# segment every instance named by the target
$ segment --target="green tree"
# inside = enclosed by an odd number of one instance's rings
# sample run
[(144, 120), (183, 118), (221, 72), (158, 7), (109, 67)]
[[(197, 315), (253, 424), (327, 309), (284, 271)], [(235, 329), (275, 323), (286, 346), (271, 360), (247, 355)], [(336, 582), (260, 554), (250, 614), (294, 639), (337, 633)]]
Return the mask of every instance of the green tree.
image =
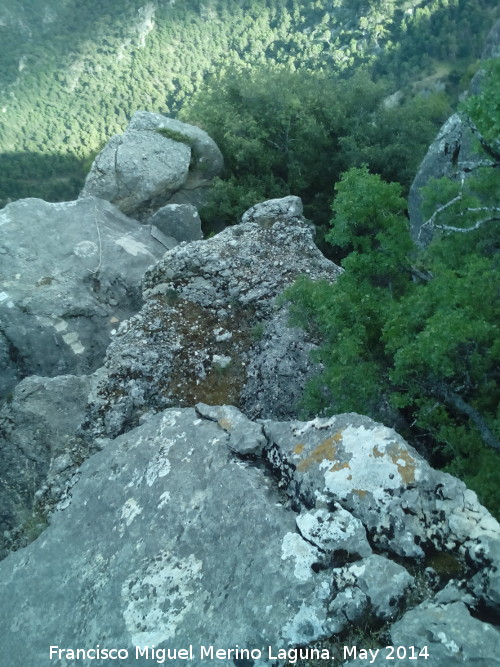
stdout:
[(320, 345), (314, 356), (323, 364), (323, 372), (310, 383), (303, 401), (304, 414), (332, 414), (339, 411), (357, 411), (371, 416), (397, 428), (420, 450), (430, 455), (433, 462), (463, 477), (495, 514), (500, 515), (500, 388), (500, 309), (499, 234), (492, 225), (481, 225), (465, 233), (448, 233), (437, 237), (425, 253), (418, 256), (410, 243), (400, 186), (386, 183), (363, 167), (349, 170), (337, 185), (332, 228), (326, 239), (348, 252), (341, 264), (345, 270), (334, 285), (302, 279), (286, 292), (293, 322), (307, 326)]
[(217, 77), (182, 110), (183, 118), (204, 128), (216, 141), (224, 154), (226, 165), (226, 186), (220, 183), (213, 193), (212, 200), (203, 215), (210, 226), (216, 214), (218, 223), (233, 224), (245, 209), (246, 199), (238, 204), (238, 197), (245, 188), (260, 195), (258, 199), (294, 194), (302, 197), (307, 215), (320, 227), (327, 225), (330, 215), (330, 186), (349, 165), (360, 165), (364, 163), (387, 178), (401, 179), (407, 189), (432, 137), (450, 109), (441, 99), (433, 97), (395, 109), (386, 108), (384, 101), (387, 91), (385, 84), (373, 82), (363, 70), (346, 80), (325, 74), (281, 69), (272, 71), (262, 70)]

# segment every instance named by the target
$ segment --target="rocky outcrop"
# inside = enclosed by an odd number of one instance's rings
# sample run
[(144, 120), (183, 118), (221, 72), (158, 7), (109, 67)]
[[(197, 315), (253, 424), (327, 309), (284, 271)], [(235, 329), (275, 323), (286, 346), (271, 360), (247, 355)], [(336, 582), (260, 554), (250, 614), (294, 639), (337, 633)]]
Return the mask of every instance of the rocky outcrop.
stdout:
[[(422, 188), (431, 183), (433, 179), (446, 177), (460, 182), (462, 178), (467, 179), (478, 164), (491, 164), (491, 157), (485, 153), (478, 144), (478, 140), (470, 123), (466, 116), (455, 113), (444, 123), (435, 140), (431, 145), (416, 175), (409, 192), (408, 205), (410, 221), (410, 230), (412, 238), (417, 245), (424, 247), (430, 243), (433, 237), (433, 228), (425, 224), (428, 218), (424, 213)], [(483, 59), (498, 57), (500, 50), (500, 21), (497, 22), (490, 33), (483, 55)], [(470, 93), (477, 94), (481, 92), (481, 82), (484, 72), (480, 69), (471, 82)]]
[[(241, 223), (203, 242), (194, 205), (173, 204), (175, 187), (199, 197), (221, 164), (216, 147), (198, 131), (178, 136), (183, 129), (158, 114), (138, 114), (129, 125), (127, 140), (99, 156), (87, 184), (120, 195), (123, 206), (151, 224), (139, 225), (109, 203), (91, 196), (62, 205), (30, 200), (10, 205), (0, 215), (3, 281), (0, 287), (0, 363), (5, 363), (4, 391), (28, 374), (12, 391), (0, 413), (0, 646), (11, 667), (37, 667), (44, 664), (106, 666), (118, 656), (123, 666), (157, 663), (257, 667), (295, 664), (300, 646), (303, 664), (386, 664), (388, 643), (424, 653), (431, 666), (498, 664), (500, 652), (500, 527), (460, 480), (435, 470), (394, 431), (354, 413), (304, 422), (296, 421), (297, 404), (308, 378), (318, 370), (308, 355), (315, 345), (304, 331), (290, 327), (284, 291), (300, 274), (334, 283), (341, 270), (319, 253), (296, 196), (261, 203), (246, 211)], [(167, 166), (158, 138), (166, 141), (180, 160)], [(380, 649), (370, 648), (362, 628), (381, 640)], [(159, 121), (164, 122), (169, 138), (157, 133)], [(166, 172), (177, 185), (159, 184)], [(137, 157), (140, 146), (146, 149), (144, 163)], [(189, 161), (181, 179), (178, 166)]]
[(0, 397), (5, 396), (20, 379), (31, 374), (53, 376), (64, 374), (86, 374), (101, 366), (108, 343), (119, 323), (137, 311), (141, 303), (140, 282), (146, 269), (157, 262), (166, 249), (152, 237), (149, 229), (128, 218), (107, 202), (90, 197), (79, 201), (54, 204), (35, 199), (21, 200), (9, 205), (0, 212), (0, 358), (4, 364), (0, 382)]
[(349, 656), (356, 656), (355, 660), (345, 663), (344, 667), (366, 667), (371, 664), (376, 667), (387, 666), (389, 660), (395, 660), (398, 656), (398, 648), (401, 660), (393, 663), (399, 665), (417, 664), (421, 661), (429, 667), (461, 667), (465, 665), (472, 667), (487, 665), (494, 667), (500, 666), (500, 634), (496, 628), (488, 623), (484, 623), (472, 616), (464, 603), (457, 600), (445, 604), (427, 601), (409, 611), (396, 623), (391, 626), (387, 642), (391, 648), (380, 647), (376, 655), (370, 655), (366, 660), (361, 650), (350, 652)]
[(96, 158), (86, 180), (80, 197), (95, 196), (112, 202), (125, 214), (142, 221), (146, 220), (166, 204), (191, 204), (198, 206), (203, 203), (212, 179), (222, 171), (223, 158), (215, 142), (202, 129), (156, 113), (140, 111), (135, 113), (123, 134), (114, 136)]
[[(456, 478), (434, 470), (392, 430), (357, 415), (345, 415), (324, 419), (317, 419), (306, 424), (291, 421), (285, 423), (263, 422), (264, 433), (271, 444), (265, 455), (297, 507), (328, 509), (334, 502), (357, 517), (365, 528), (371, 544), (377, 551), (401, 557), (422, 559), (429, 552), (454, 552), (481, 567), (496, 560), (495, 550), (489, 542), (489, 536), (497, 536), (498, 525), (484, 509), (478, 510), (477, 496)], [(485, 595), (489, 604), (496, 606), (497, 583), (493, 583), (494, 589)]]
[[(357, 625), (391, 623), (403, 609), (405, 616), (390, 629), (393, 641), (404, 646), (428, 647), (432, 666), (457, 665), (461, 646), (474, 659), (498, 658), (499, 634), (489, 623), (470, 616), (484, 605), (498, 613), (498, 580), (494, 578), (500, 555), (500, 527), (460, 481), (431, 469), (395, 432), (358, 415), (344, 415), (307, 422), (252, 422), (234, 408), (199, 405), (195, 408), (173, 409), (146, 418), (141, 426), (111, 442), (82, 465), (67, 508), (56, 513), (48, 530), (27, 548), (10, 555), (0, 563), (0, 626), (5, 629), (2, 648), (12, 667), (46, 664), (50, 645), (66, 649), (121, 649), (120, 665), (150, 665), (153, 650), (187, 650), (170, 662), (181, 665), (192, 649), (191, 665), (206, 664), (219, 648), (218, 665), (284, 665), (289, 650), (320, 641), (329, 658), (341, 663), (342, 652), (333, 638)], [(435, 572), (434, 585), (422, 590), (424, 558), (437, 552), (450, 558), (455, 584), (446, 586), (450, 572)], [(471, 582), (480, 575), (485, 585), (480, 595)], [(80, 664), (110, 664), (106, 660), (92, 661), (88, 658)], [(263, 466), (265, 460), (272, 462), (274, 476)]]
[(416, 175), (409, 192), (408, 205), (410, 220), (410, 231), (413, 241), (421, 247), (427, 246), (433, 238), (433, 229), (425, 224), (427, 219), (422, 209), (423, 201), (422, 189), (434, 179), (446, 177), (459, 181), (461, 175), (474, 163), (488, 157), (477, 148), (473, 132), (465, 119), (458, 114), (453, 114), (444, 124), (435, 140), (431, 145)]
[(60, 485), (63, 471), (68, 470), (67, 481), (71, 479), (77, 467), (89, 453), (78, 452), (78, 444), (73, 436), (84, 416), (87, 399), (93, 379), (84, 375), (47, 378), (31, 376), (20, 382), (0, 411), (0, 559), (5, 557), (10, 550), (26, 544), (45, 527), (45, 512), (46, 502), (40, 503), (44, 485), (53, 482), (51, 490), (58, 501), (64, 493)]
[[(312, 240), (312, 232), (301, 216), (301, 204), (297, 197), (282, 201), (283, 212), (272, 219), (264, 214), (265, 224), (261, 227), (259, 213), (251, 213), (260, 221), (243, 223), (225, 230), (211, 239), (181, 245), (166, 253), (163, 259), (144, 276), (144, 305), (139, 313), (120, 326), (109, 348), (105, 364), (105, 374), (92, 397), (86, 422), (89, 437), (115, 436), (137, 424), (142, 413), (174, 406), (188, 406), (200, 401), (213, 404), (232, 404), (242, 408), (249, 416), (286, 418), (295, 414), (295, 403), (302, 393), (305, 382), (315, 369), (308, 354), (313, 345), (303, 331), (288, 327), (285, 309), (276, 305), (276, 297), (301, 274), (333, 281), (341, 270), (322, 256)], [(280, 205), (275, 201), (261, 204), (262, 212)]]
[[(121, 328), (120, 341), (109, 350), (108, 363), (91, 377), (74, 378), (91, 396), (74, 390), (65, 378), (45, 379), (29, 378), (16, 389), (2, 412), (4, 428), (0, 441), (0, 468), (4, 469), (3, 531), (0, 537), (0, 554), (25, 543), (23, 532), (35, 516), (36, 522), (63, 500), (81, 462), (100, 447), (99, 437), (121, 432), (138, 423), (141, 415), (175, 404), (192, 405), (198, 400), (239, 403), (250, 416), (289, 417), (301, 396), (306, 381), (315, 368), (308, 356), (314, 345), (301, 330), (289, 327), (286, 305), (274, 306), (275, 298), (300, 270), (333, 280), (339, 270), (318, 253), (300, 214), (302, 204), (298, 198), (287, 198), (281, 202), (264, 202), (261, 211), (275, 207), (282, 228), (250, 223), (214, 240), (179, 246), (158, 269), (158, 274), (148, 276), (148, 307)], [(121, 275), (128, 263), (126, 255), (110, 255), (108, 238), (103, 230), (100, 243), (106, 243), (102, 267), (93, 279), (103, 282), (109, 268)], [(70, 421), (61, 422), (66, 403), (60, 405), (59, 386), (78, 404)], [(65, 288), (79, 297), (87, 274), (80, 285), (81, 274), (72, 275)], [(193, 217), (194, 207), (177, 206), (181, 216)], [(110, 335), (115, 336), (119, 318), (115, 313), (110, 319)], [(72, 205), (84, 211), (92, 200), (87, 198)], [(46, 412), (48, 417), (40, 417), (39, 429), (29, 415)], [(96, 207), (116, 212), (111, 205), (96, 199)], [(142, 235), (148, 228), (135, 226)], [(33, 408), (33, 399), (44, 408)], [(138, 289), (134, 302), (140, 302)], [(124, 246), (134, 249), (131, 241)]]

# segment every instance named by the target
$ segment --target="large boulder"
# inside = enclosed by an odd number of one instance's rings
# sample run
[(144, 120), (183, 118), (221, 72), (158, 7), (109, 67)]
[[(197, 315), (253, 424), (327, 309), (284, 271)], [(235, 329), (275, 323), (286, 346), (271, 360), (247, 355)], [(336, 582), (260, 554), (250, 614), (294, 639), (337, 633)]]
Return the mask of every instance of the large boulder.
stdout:
[[(84, 415), (86, 404), (92, 381), (90, 376), (60, 376), (53, 378), (30, 376), (19, 383), (0, 411), (0, 559), (6, 556), (10, 550), (26, 544), (44, 525), (46, 508), (38, 502), (41, 489), (49, 477), (60, 478), (63, 471), (69, 468), (71, 477), (81, 460), (89, 454), (76, 451), (79, 447), (73, 436)], [(62, 488), (56, 492), (58, 501), (62, 494)]]
[[(455, 113), (443, 125), (421, 164), (410, 189), (408, 201), (408, 206), (410, 221), (410, 232), (413, 240), (419, 247), (426, 247), (432, 240), (434, 230), (429, 225), (422, 209), (423, 203), (422, 188), (431, 183), (433, 179), (446, 177), (460, 182), (469, 178), (478, 164), (492, 164), (492, 159), (480, 146), (471, 124), (465, 116)], [(500, 54), (500, 20), (498, 20), (490, 32), (481, 59), (497, 58)], [(469, 93), (475, 95), (480, 93), (484, 70), (480, 68), (471, 81)]]
[(146, 274), (144, 281), (144, 305), (139, 313), (121, 325), (108, 350), (104, 375), (92, 397), (86, 421), (89, 436), (115, 436), (137, 424), (142, 413), (172, 406), (190, 406), (200, 401), (212, 404), (234, 404), (253, 417), (285, 418), (295, 415), (297, 400), (303, 392), (305, 382), (317, 368), (308, 357), (313, 344), (303, 331), (288, 326), (285, 306), (276, 304), (276, 298), (301, 274), (317, 279), (335, 280), (341, 269), (323, 257), (313, 242), (311, 229), (304, 221), (296, 201), (295, 211), (273, 218), (265, 217), (264, 227), (257, 222), (247, 222), (227, 229), (211, 239), (179, 245), (165, 254), (164, 258)]
[[(351, 414), (305, 422), (252, 422), (233, 407), (198, 405), (194, 408), (172, 409), (145, 417), (141, 426), (109, 443), (84, 463), (66, 508), (55, 513), (47, 530), (32, 544), (0, 561), (2, 649), (12, 667), (34, 667), (54, 660), (73, 662), (70, 650), (121, 649), (121, 666), (145, 665), (164, 660), (169, 648), (171, 664), (202, 664), (217, 659), (220, 665), (284, 665), (287, 658), (295, 661), (297, 645), (308, 651), (311, 643), (323, 641), (322, 661), (336, 660), (335, 640), (354, 627), (374, 627), (390, 623), (394, 641), (406, 646), (428, 644), (433, 667), (447, 667), (457, 649), (470, 637), (467, 655), (497, 658), (498, 632), (487, 623), (471, 617), (468, 609), (490, 602), (495, 591), (494, 573), (500, 561), (500, 527), (460, 481), (431, 469), (397, 434), (366, 418)], [(454, 591), (445, 577), (422, 595), (420, 573), (427, 563), (418, 549), (409, 549), (410, 535), (427, 557), (437, 546), (452, 559), (462, 559)], [(479, 574), (491, 584), (481, 598), (466, 590), (472, 577)], [(110, 660), (87, 652), (81, 664), (108, 665)], [(379, 532), (371, 519), (372, 515), (383, 525)], [(276, 478), (263, 463), (271, 460)]]
[(112, 138), (93, 162), (80, 197), (95, 196), (111, 201), (124, 213), (144, 222), (160, 208), (170, 203), (199, 205), (203, 203), (212, 179), (221, 172), (223, 165), (222, 154), (213, 140), (202, 129), (156, 113), (138, 111), (133, 116), (125, 132)]
[(91, 197), (72, 202), (49, 203), (36, 199), (19, 200), (0, 211), (0, 358), (2, 365), (0, 380), (0, 398), (6, 395), (21, 378), (31, 374), (53, 376), (64, 374), (85, 374), (93, 371), (101, 365), (108, 344), (119, 323), (138, 310), (141, 303), (141, 280), (145, 271), (163, 255), (166, 248), (151, 237), (150, 229), (128, 218), (106, 201)]

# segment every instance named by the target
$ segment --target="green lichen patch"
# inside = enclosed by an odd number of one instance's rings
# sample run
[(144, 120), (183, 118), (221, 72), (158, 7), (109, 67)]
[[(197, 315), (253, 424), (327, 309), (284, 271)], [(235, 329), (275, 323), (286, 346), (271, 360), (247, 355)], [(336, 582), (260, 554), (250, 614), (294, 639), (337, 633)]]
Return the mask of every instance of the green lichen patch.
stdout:
[[(252, 329), (254, 318), (253, 307), (232, 307), (229, 314), (221, 318), (216, 311), (180, 297), (172, 299), (170, 295), (159, 295), (157, 301), (159, 317), (155, 320), (158, 327), (171, 327), (175, 322), (175, 332), (178, 342), (169, 375), (161, 389), (162, 396), (175, 398), (176, 404), (182, 407), (202, 402), (211, 405), (231, 404), (239, 406), (241, 392), (246, 381), (246, 354), (253, 344)], [(230, 362), (223, 366), (218, 363), (218, 358), (230, 358)], [(230, 336), (217, 336), (220, 331), (228, 332)], [(162, 312), (162, 302), (167, 306)]]

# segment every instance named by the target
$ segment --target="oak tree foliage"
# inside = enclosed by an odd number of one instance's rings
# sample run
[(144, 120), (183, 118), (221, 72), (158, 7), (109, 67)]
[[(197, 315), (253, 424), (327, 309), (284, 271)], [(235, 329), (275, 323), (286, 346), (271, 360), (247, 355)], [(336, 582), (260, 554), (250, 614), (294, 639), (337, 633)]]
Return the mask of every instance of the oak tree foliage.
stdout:
[[(499, 222), (493, 219), (477, 226), (477, 217), (486, 213), (475, 209), (498, 206), (500, 191), (495, 168), (479, 167), (458, 200), (457, 191), (461, 183), (447, 178), (427, 187), (427, 210), (436, 212), (434, 240), (426, 250), (417, 252), (410, 241), (401, 185), (386, 182), (365, 167), (349, 169), (336, 186), (331, 230), (326, 239), (348, 252), (342, 262), (345, 271), (334, 285), (301, 279), (286, 292), (293, 322), (309, 328), (319, 344), (314, 356), (323, 364), (323, 372), (309, 384), (302, 406), (305, 415), (354, 411), (369, 415), (399, 429), (430, 461), (463, 478), (497, 517), (500, 513), (500, 246)], [(496, 107), (487, 94), (470, 102), (471, 123), (485, 117), (493, 128), (500, 118), (499, 110), (483, 112), (481, 105)], [(480, 130), (490, 143), (495, 139), (482, 125)], [(486, 91), (496, 90), (498, 78), (493, 85), (482, 88)]]

